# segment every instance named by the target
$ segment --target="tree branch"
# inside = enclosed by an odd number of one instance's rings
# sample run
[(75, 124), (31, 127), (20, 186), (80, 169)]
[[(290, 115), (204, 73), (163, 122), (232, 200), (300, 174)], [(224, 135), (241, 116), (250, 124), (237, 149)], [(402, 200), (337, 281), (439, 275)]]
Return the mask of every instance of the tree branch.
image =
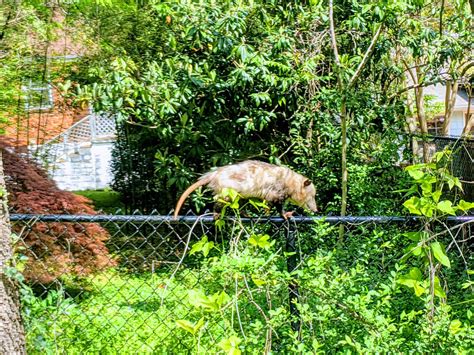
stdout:
[(348, 87), (349, 88), (353, 86), (355, 82), (358, 78), (359, 77), (362, 70), (366, 64), (375, 47), (375, 45), (381, 33), (384, 24), (380, 24), (370, 44), (365, 53), (363, 58), (349, 82)]
[(389, 100), (394, 98), (402, 94), (407, 91), (421, 87), (424, 87), (439, 83), (444, 81), (444, 79), (440, 78), (438, 78), (438, 79), (430, 81), (420, 83), (408, 86), (400, 90), (394, 94), (388, 97)]
[(334, 54), (336, 64), (339, 66), (341, 65), (339, 56), (337, 46), (335, 31), (334, 27), (333, 10), (333, 1), (329, 0), (329, 16), (330, 34), (332, 47)]

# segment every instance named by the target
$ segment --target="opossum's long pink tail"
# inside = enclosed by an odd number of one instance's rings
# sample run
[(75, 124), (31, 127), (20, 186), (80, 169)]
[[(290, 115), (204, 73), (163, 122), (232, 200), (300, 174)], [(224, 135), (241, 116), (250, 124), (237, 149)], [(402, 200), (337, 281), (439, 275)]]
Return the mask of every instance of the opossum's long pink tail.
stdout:
[(201, 177), (197, 182), (193, 184), (185, 190), (177, 202), (173, 217), (175, 219), (177, 219), (178, 214), (184, 202), (189, 195), (195, 190), (199, 187), (202, 186), (206, 185), (212, 180), (213, 174), (206, 174)]

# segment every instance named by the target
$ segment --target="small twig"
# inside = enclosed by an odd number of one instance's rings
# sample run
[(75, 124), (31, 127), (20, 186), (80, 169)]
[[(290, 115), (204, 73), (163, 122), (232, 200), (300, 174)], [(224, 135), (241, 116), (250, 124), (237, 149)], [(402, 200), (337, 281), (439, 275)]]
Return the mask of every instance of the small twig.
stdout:
[(247, 280), (246, 276), (244, 274), (243, 278), (250, 298), (250, 302), (255, 306), (267, 323), (268, 326), (273, 330), (273, 329), (269, 323), (270, 323), (270, 321), (261, 307), (256, 303), (254, 299)]
[(176, 274), (178, 270), (182, 264), (186, 255), (187, 249), (188, 251), (190, 241), (192, 234), (193, 231), (197, 224), (202, 218), (206, 216), (213, 215), (213, 213), (209, 213), (198, 216), (198, 217), (190, 229), (190, 230), (187, 237), (184, 250), (182, 256), (173, 272), (166, 283), (164, 288), (163, 289), (161, 300), (161, 307), (163, 306), (164, 302), (164, 298), (169, 284), (172, 280)]
[(278, 159), (280, 159), (291, 150), (291, 149), (296, 143), (297, 142), (293, 142), (283, 153), (278, 156)]
[(270, 321), (261, 307), (256, 303), (254, 299), (246, 278), (244, 274), (243, 276), (244, 282), (246, 286), (250, 299), (250, 303), (254, 305), (260, 313), (265, 320), (268, 327), (266, 336), (265, 349), (264, 353), (267, 354), (271, 352), (272, 332), (273, 334), (274, 332), (278, 339), (278, 335), (271, 325)]
[[(236, 295), (235, 300), (235, 305), (237, 317), (239, 324), (240, 329), (243, 337), (245, 341), (247, 340), (243, 327), (240, 315), (238, 304), (238, 298)], [(235, 279), (235, 295), (239, 294), (238, 293), (238, 282), (237, 278), (233, 278)]]
[(154, 129), (158, 128), (158, 126), (154, 125), (156, 126), (151, 126), (138, 123), (128, 120), (126, 121), (125, 122), (131, 125), (137, 126), (145, 128)]
[(441, 222), (444, 227), (446, 228), (452, 239), (452, 241), (448, 247), (446, 248), (447, 252), (450, 248), (452, 244), (454, 244), (458, 250), (462, 259), (463, 259), (466, 269), (467, 271), (468, 267), (468, 264), (458, 243), (456, 240), (456, 237), (462, 229), (460, 227), (455, 237), (451, 232), (451, 231), (448, 227), (444, 222)]

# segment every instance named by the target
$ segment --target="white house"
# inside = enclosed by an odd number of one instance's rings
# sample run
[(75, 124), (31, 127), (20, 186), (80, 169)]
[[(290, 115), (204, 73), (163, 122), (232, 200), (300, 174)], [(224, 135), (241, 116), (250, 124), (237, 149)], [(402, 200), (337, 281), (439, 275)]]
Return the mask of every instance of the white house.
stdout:
[(91, 113), (57, 136), (41, 145), (30, 145), (29, 150), (46, 169), (49, 175), (61, 189), (70, 191), (103, 189), (110, 186), (113, 176), (110, 165), (112, 159), (111, 154), (116, 138), (116, 130), (114, 117), (110, 115)]
[[(460, 88), (458, 91), (452, 116), (449, 127), (449, 136), (457, 137), (461, 136), (463, 130), (466, 124), (469, 99), (467, 92)], [(446, 87), (441, 84), (437, 84), (426, 87), (424, 90), (425, 97), (429, 96), (433, 97), (432, 103), (434, 104), (439, 103), (443, 105), (443, 111), (444, 111), (444, 107), (446, 91)], [(435, 116), (435, 120), (430, 123), (430, 131), (435, 134), (440, 132), (442, 126), (444, 121), (444, 112)], [(474, 115), (474, 98), (471, 97), (471, 102), (470, 113)]]

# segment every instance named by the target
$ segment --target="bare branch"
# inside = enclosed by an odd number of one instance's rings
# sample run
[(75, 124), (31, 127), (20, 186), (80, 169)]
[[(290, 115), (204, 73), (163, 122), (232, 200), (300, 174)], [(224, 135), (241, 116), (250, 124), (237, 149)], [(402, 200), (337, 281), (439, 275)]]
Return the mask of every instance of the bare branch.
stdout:
[(420, 83), (408, 86), (400, 90), (394, 94), (389, 97), (389, 99), (392, 99), (412, 89), (414, 89), (422, 87), (426, 87), (437, 83), (443, 82), (445, 81), (441, 78), (438, 78), (438, 79), (430, 81)]
[(355, 72), (349, 82), (348, 86), (349, 88), (353, 86), (355, 82), (358, 78), (359, 77), (362, 70), (366, 64), (369, 58), (373, 52), (376, 43), (381, 33), (384, 24), (380, 24), (376, 32), (373, 37), (371, 42), (365, 53), (363, 58)]

